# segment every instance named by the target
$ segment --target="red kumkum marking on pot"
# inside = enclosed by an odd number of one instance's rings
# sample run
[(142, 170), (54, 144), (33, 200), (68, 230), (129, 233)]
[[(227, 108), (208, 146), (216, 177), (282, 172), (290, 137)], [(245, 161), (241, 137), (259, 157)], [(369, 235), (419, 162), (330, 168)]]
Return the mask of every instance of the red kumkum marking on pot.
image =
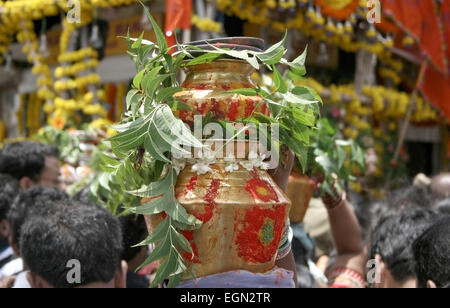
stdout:
[(187, 110), (180, 110), (179, 113), (179, 118), (184, 121), (187, 121), (187, 119), (189, 115), (189, 111)]
[[(278, 250), (281, 239), (285, 226), (285, 218), (286, 204), (278, 205), (271, 209), (264, 209), (255, 206), (254, 208), (246, 211), (244, 219), (237, 219), (234, 226), (237, 235), (235, 241), (238, 252), (238, 256), (248, 262), (257, 263), (265, 263), (271, 261), (276, 254)], [(263, 232), (267, 232), (266, 226), (269, 221), (273, 226), (273, 234), (272, 239), (269, 243), (265, 243), (264, 239), (271, 237)]]
[(208, 89), (208, 85), (206, 84), (199, 84), (195, 86), (195, 89), (199, 90), (203, 90)]
[(228, 111), (227, 116), (230, 121), (236, 121), (237, 117), (238, 117), (238, 113), (239, 101), (233, 101), (230, 106)]
[(212, 98), (211, 101), (211, 111), (210, 109), (211, 114), (214, 119), (222, 119), (224, 114), (223, 113), (220, 109), (220, 104), (216, 99)]
[[(220, 186), (220, 179), (213, 179), (204, 198), (204, 200), (209, 204), (205, 206), (205, 210), (203, 214), (197, 213), (193, 214), (196, 218), (200, 220), (204, 223), (206, 223), (212, 218), (213, 214), (214, 207), (216, 206), (215, 200), (218, 194), (218, 190)], [(200, 264), (198, 249), (194, 240), (194, 230), (184, 230), (180, 231), (190, 243), (193, 253), (193, 255), (187, 252), (183, 252), (183, 257), (190, 262)], [(196, 186), (197, 178), (196, 176), (192, 177), (190, 183), (195, 183)]]
[(196, 109), (200, 114), (204, 115), (206, 112), (206, 108), (207, 110), (208, 103), (206, 102), (201, 103), (195, 102), (195, 105)]
[(201, 263), (199, 259), (198, 249), (194, 240), (194, 230), (183, 230), (179, 232), (189, 241), (193, 252), (193, 254), (190, 253), (185, 251), (183, 253), (183, 257), (188, 261), (193, 263), (200, 264)]
[(267, 114), (266, 111), (267, 113), (267, 108), (266, 104), (262, 104), (261, 109), (261, 113), (263, 114)]
[(192, 191), (195, 187), (197, 183), (197, 176), (193, 176), (192, 178), (191, 176), (189, 183), (186, 188), (185, 194), (186, 194), (190, 191)]
[(252, 99), (248, 98), (246, 98), (246, 104), (245, 113), (245, 117), (247, 117), (251, 115), (255, 108), (254, 103), (254, 101)]
[(220, 180), (218, 179), (213, 179), (204, 198), (204, 199), (208, 204), (209, 205), (205, 206), (205, 210), (203, 214), (195, 214), (196, 218), (200, 220), (204, 223), (206, 223), (211, 219), (213, 215), (213, 211), (216, 205), (215, 200), (216, 199), (218, 194), (218, 190), (220, 186)]
[(265, 181), (260, 179), (256, 171), (252, 171), (253, 178), (247, 181), (245, 188), (253, 197), (255, 200), (258, 199), (264, 202), (268, 202), (272, 201), (279, 202), (278, 196), (273, 188)]

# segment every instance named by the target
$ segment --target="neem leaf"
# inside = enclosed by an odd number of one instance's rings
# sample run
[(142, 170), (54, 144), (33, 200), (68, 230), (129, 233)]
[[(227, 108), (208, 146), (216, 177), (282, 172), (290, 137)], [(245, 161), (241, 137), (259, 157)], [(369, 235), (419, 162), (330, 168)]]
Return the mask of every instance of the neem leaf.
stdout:
[(278, 50), (274, 51), (274, 53), (273, 55), (269, 55), (266, 57), (262, 55), (257, 55), (258, 58), (265, 64), (271, 66), (269, 65), (273, 65), (278, 64), (285, 54), (286, 53), (286, 49), (284, 47), (280, 47)]
[[(221, 54), (225, 54), (234, 58), (240, 59), (244, 60), (254, 67), (254, 68), (258, 70), (259, 68), (259, 64), (257, 58), (251, 53), (245, 50), (241, 51), (233, 50), (228, 50), (219, 48), (213, 45), (209, 44), (213, 48), (218, 52)], [(210, 53), (214, 53), (214, 51), (209, 51)]]
[(306, 46), (305, 49), (302, 54), (291, 62), (293, 64), (296, 66), (304, 66), (305, 64), (306, 58), (307, 56), (308, 46)]
[(139, 86), (144, 75), (145, 71), (145, 69), (142, 70), (136, 74), (136, 75), (133, 79), (133, 86), (136, 88), (134, 89), (139, 89)]
[(130, 109), (132, 113), (133, 116), (137, 116), (136, 115), (141, 105), (142, 98), (145, 97), (141, 94), (136, 94), (136, 95), (132, 97), (131, 101), (129, 102), (130, 104)]
[(282, 40), (265, 51), (260, 53), (255, 53), (256, 56), (265, 64), (270, 66), (276, 64), (281, 60), (284, 55), (286, 51), (285, 47), (284, 47), (287, 35), (287, 30)]
[(346, 158), (346, 152), (344, 148), (340, 146), (337, 146), (338, 169), (339, 171), (342, 167)]
[(137, 190), (127, 191), (127, 193), (137, 196), (142, 197), (153, 197), (158, 196), (165, 193), (169, 191), (169, 189), (172, 184), (172, 183), (176, 182), (177, 176), (176, 171), (175, 173), (174, 169), (170, 169), (168, 173), (165, 178), (159, 181), (150, 183), (150, 184), (142, 186), (141, 188)]
[(137, 38), (131, 46), (132, 49), (136, 49), (140, 47), (141, 47), (142, 40), (143, 38), (144, 32), (142, 32), (138, 39)]
[(132, 212), (136, 214), (148, 215), (157, 214), (164, 212), (170, 204), (171, 202), (170, 191), (167, 192), (167, 193), (161, 196), (155, 197), (151, 199), (151, 200), (144, 204), (131, 209)]
[(144, 147), (147, 152), (155, 159), (166, 163), (170, 163), (171, 162), (164, 154), (160, 149), (153, 139), (151, 134), (148, 134), (144, 141)]
[(156, 97), (156, 101), (159, 102), (165, 102), (167, 99), (172, 98), (174, 94), (183, 90), (183, 88), (179, 87), (170, 87), (168, 88), (163, 88), (158, 91)]
[(177, 256), (178, 252), (176, 252), (176, 249), (170, 249), (168, 256), (163, 262), (158, 269), (154, 278), (150, 286), (152, 288), (156, 286), (160, 283), (164, 281), (168, 276), (176, 270), (177, 266)]
[(140, 84), (142, 89), (146, 92), (148, 92), (148, 88), (153, 85), (154, 82), (155, 84), (155, 78), (160, 70), (162, 69), (162, 66), (158, 66), (153, 68), (147, 73), (145, 73)]
[(330, 175), (335, 171), (333, 167), (333, 164), (330, 159), (327, 153), (322, 153), (322, 154), (317, 156), (315, 160), (323, 170), (326, 175)]
[(212, 62), (221, 56), (221, 54), (217, 53), (206, 53), (189, 61), (186, 65), (189, 66), (195, 65)]
[(288, 102), (290, 103), (297, 104), (306, 105), (317, 104), (317, 100), (311, 100), (311, 98), (309, 97), (305, 98), (304, 95), (297, 95), (292, 92), (288, 92), (284, 94), (281, 94), (284, 99)]
[(322, 191), (323, 194), (324, 192), (331, 196), (333, 196), (335, 195), (332, 189), (330, 184), (329, 183), (330, 179), (326, 179), (321, 185)]
[(292, 91), (294, 94), (299, 95), (310, 100), (323, 103), (322, 99), (318, 93), (313, 89), (310, 87), (302, 86), (300, 87), (295, 87)]
[(183, 276), (183, 273), (179, 273), (179, 274), (174, 275), (169, 278), (169, 283), (167, 285), (168, 288), (172, 288), (176, 287), (180, 283)]
[(131, 105), (131, 102), (133, 98), (133, 97), (140, 91), (136, 89), (132, 89), (127, 93), (126, 100), (126, 106), (127, 110), (129, 110)]
[(138, 271), (145, 266), (170, 254), (171, 250), (171, 242), (169, 239), (169, 234), (168, 230), (166, 230), (166, 234), (164, 239), (157, 245), (156, 245), (154, 250), (152, 252), (143, 263), (135, 270)]
[(305, 173), (307, 168), (308, 154), (308, 150), (310, 149), (306, 146), (301, 146), (298, 148), (302, 150), (301, 151), (300, 153), (296, 153), (296, 156), (300, 164), (302, 169), (301, 169), (303, 173)]
[(238, 89), (228, 90), (227, 93), (239, 94), (247, 96), (257, 96), (259, 94), (257, 90), (252, 88), (240, 88), (242, 89)]
[(151, 23), (157, 39), (159, 49), (161, 53), (165, 53), (166, 52), (168, 48), (166, 40), (164, 35), (161, 29), (150, 13), (147, 7), (141, 2), (140, 2), (143, 7), (148, 19)]
[(174, 240), (174, 242), (180, 246), (180, 248), (187, 252), (191, 254), (193, 254), (193, 252), (192, 248), (190, 244), (185, 237), (181, 234), (174, 228), (172, 227), (170, 232), (172, 232), (172, 237)]
[(280, 92), (281, 93), (286, 93), (287, 91), (287, 87), (283, 77), (277, 69), (275, 65), (272, 65), (272, 67), (274, 74), (274, 83), (276, 90)]
[(359, 165), (360, 167), (364, 167), (365, 163), (365, 156), (363, 151), (359, 145), (354, 142), (353, 141), (352, 148), (352, 161), (356, 161)]
[(158, 224), (158, 225), (147, 238), (143, 241), (131, 247), (133, 247), (146, 246), (152, 243), (155, 243), (160, 241), (164, 239), (165, 235), (166, 236), (170, 226), (170, 218), (166, 217), (163, 221)]

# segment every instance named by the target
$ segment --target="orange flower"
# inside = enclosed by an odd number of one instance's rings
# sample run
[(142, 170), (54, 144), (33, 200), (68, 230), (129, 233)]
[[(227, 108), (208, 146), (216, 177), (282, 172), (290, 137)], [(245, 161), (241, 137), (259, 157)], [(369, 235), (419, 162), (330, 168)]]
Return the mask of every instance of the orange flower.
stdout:
[(341, 2), (332, 1), (326, 0), (315, 0), (316, 5), (320, 6), (322, 14), (326, 16), (329, 16), (337, 20), (344, 20), (348, 18), (355, 11), (358, 6), (358, 0), (348, 0)]
[(64, 117), (57, 117), (52, 121), (51, 126), (53, 126), (55, 128), (62, 130), (63, 130), (66, 124), (66, 118)]

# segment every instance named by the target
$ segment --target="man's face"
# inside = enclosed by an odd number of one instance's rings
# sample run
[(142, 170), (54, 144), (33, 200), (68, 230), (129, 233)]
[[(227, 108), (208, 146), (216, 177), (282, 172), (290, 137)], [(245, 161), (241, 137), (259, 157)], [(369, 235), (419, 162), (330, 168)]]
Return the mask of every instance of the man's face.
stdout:
[(52, 187), (60, 189), (61, 188), (60, 175), (59, 160), (55, 157), (46, 157), (45, 162), (45, 167), (39, 178), (39, 180), (37, 184), (43, 186), (48, 187)]

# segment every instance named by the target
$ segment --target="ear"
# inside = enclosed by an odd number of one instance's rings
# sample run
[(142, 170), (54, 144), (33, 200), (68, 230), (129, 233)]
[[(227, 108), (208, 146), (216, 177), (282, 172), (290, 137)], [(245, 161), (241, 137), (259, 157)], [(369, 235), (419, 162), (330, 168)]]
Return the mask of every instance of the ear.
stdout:
[(19, 257), (21, 256), (20, 251), (18, 246), (13, 240), (12, 234), (10, 234), (8, 238), (8, 241), (10, 246), (13, 250), (15, 256)]
[(428, 280), (427, 283), (427, 288), (432, 289), (436, 289), (437, 287), (435, 283), (431, 280)]
[(28, 272), (26, 277), (32, 289), (33, 288), (40, 288), (38, 289), (47, 288), (51, 288), (53, 287), (49, 284), (42, 278), (40, 276), (30, 272)]
[(376, 276), (377, 280), (376, 284), (378, 288), (382, 288), (385, 283), (386, 279), (386, 269), (387, 271), (386, 265), (381, 256), (382, 255), (377, 254), (375, 255), (376, 265)]
[(114, 277), (114, 287), (117, 288), (126, 288), (126, 282), (128, 267), (126, 261), (122, 260), (121, 261)]
[(5, 220), (7, 219), (2, 219), (0, 222), (0, 238), (4, 239), (9, 238), (10, 232), (10, 226), (9, 221)]
[(24, 191), (31, 187), (35, 185), (34, 181), (30, 178), (28, 177), (22, 177), (19, 182), (21, 189)]

